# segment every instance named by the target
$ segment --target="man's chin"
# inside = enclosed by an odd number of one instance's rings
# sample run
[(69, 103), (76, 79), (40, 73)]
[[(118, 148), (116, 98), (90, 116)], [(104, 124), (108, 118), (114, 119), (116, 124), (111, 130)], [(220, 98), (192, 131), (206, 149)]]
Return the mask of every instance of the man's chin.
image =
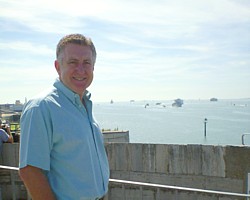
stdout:
[(77, 89), (73, 90), (74, 92), (80, 96), (82, 96), (84, 93), (86, 89), (87, 88), (80, 88), (82, 89)]

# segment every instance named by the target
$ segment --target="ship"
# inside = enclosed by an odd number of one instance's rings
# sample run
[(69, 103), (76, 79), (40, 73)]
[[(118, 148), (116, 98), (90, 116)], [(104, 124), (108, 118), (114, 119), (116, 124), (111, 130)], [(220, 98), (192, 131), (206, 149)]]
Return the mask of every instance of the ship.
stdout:
[(178, 98), (179, 99), (175, 99), (174, 102), (173, 104), (172, 102), (172, 106), (175, 107), (182, 107), (182, 106), (184, 102), (182, 99)]

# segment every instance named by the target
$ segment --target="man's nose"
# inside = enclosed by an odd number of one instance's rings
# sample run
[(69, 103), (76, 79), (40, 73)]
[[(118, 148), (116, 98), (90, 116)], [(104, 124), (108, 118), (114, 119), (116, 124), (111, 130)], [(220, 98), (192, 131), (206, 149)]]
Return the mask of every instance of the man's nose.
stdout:
[(76, 68), (78, 72), (84, 73), (86, 68), (84, 65), (85, 64), (78, 64), (77, 68)]

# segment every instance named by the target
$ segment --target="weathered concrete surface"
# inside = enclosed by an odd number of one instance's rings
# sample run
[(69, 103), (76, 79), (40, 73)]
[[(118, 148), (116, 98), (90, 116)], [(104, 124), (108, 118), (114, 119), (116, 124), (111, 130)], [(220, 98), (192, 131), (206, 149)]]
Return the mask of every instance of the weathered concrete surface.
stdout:
[[(247, 173), (250, 172), (250, 147), (246, 146), (216, 146), (194, 145), (141, 144), (127, 143), (106, 143), (105, 145), (109, 160), (111, 173), (111, 178), (137, 181), (179, 186), (241, 193), (246, 193), (247, 183)], [(106, 200), (134, 200), (138, 199), (143, 200), (167, 200), (175, 199), (192, 200), (196, 199), (209, 200), (244, 199), (246, 198), (220, 196), (180, 191), (176, 191), (168, 189), (164, 189), (126, 185), (110, 183), (109, 190)], [(19, 148), (19, 144), (4, 144), (4, 146), (0, 163), (4, 165), (17, 167), (19, 159), (18, 156)], [(11, 187), (10, 182), (2, 184), (2, 196), (6, 199), (11, 199)], [(20, 183), (16, 187), (16, 196), (24, 198), (26, 194), (16, 173), (16, 181)], [(0, 175), (0, 182), (4, 179)]]
[(110, 142), (121, 143), (128, 143), (129, 141), (129, 131), (103, 131), (102, 133), (104, 138), (104, 142), (106, 143), (108, 142), (112, 143)]
[[(1, 195), (3, 200), (27, 198), (27, 193), (25, 187), (18, 174), (18, 171), (0, 169), (0, 181)], [(6, 143), (3, 147), (3, 151), (1, 152), (0, 159), (0, 165), (10, 166), (14, 167), (18, 167), (19, 161), (19, 143), (15, 143), (13, 144)], [(12, 181), (14, 182), (11, 182), (11, 176), (12, 177)], [(11, 191), (16, 191), (14, 192)]]
[(240, 146), (228, 146), (227, 145), (226, 150), (224, 157), (226, 165), (226, 176), (229, 177), (238, 179), (242, 179), (246, 180), (247, 176), (247, 173), (250, 173), (250, 147)]
[(199, 175), (210, 176), (225, 177), (225, 162), (224, 158), (225, 152), (225, 148), (221, 146), (213, 146), (191, 145), (172, 145), (150, 144), (135, 144), (131, 143), (127, 144), (122, 143), (118, 144), (107, 144), (106, 146), (107, 152), (109, 156), (110, 162), (110, 166), (112, 170), (133, 171), (154, 173), (177, 174), (182, 174)]
[[(106, 144), (106, 148), (110, 162), (111, 174), (111, 178), (146, 182), (196, 188), (239, 193), (246, 193), (247, 173), (250, 172), (250, 148), (245, 146), (216, 146), (194, 145), (174, 145), (152, 144), (132, 144), (134, 143), (125, 144), (119, 143), (121, 144)], [(135, 189), (131, 189), (128, 195), (137, 191), (138, 187)], [(203, 195), (193, 199), (206, 199)], [(115, 192), (111, 189), (110, 194), (115, 195)], [(239, 198), (227, 198), (230, 199), (243, 199), (238, 197)], [(110, 188), (115, 188), (113, 184)], [(190, 194), (190, 199), (192, 199), (192, 195)], [(119, 190), (119, 188), (113, 189), (115, 190)], [(160, 193), (158, 191), (158, 198)], [(187, 197), (182, 199), (188, 199)], [(213, 199), (212, 197), (207, 199)], [(214, 199), (218, 199), (216, 196)]]

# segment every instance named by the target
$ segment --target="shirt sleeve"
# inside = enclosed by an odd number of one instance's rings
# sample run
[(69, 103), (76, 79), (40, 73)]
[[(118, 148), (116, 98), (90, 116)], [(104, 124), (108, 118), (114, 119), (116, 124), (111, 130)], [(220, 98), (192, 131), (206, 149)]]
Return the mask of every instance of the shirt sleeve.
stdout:
[(34, 166), (44, 170), (50, 170), (50, 161), (51, 139), (51, 126), (49, 126), (48, 117), (49, 119), (48, 112), (44, 106), (38, 106), (30, 107), (23, 112), (21, 119), (21, 129), (20, 152), (20, 160), (19, 167), (22, 168), (28, 165)]
[(7, 132), (2, 129), (0, 129), (0, 141), (7, 142), (9, 137), (10, 136), (6, 133)]

